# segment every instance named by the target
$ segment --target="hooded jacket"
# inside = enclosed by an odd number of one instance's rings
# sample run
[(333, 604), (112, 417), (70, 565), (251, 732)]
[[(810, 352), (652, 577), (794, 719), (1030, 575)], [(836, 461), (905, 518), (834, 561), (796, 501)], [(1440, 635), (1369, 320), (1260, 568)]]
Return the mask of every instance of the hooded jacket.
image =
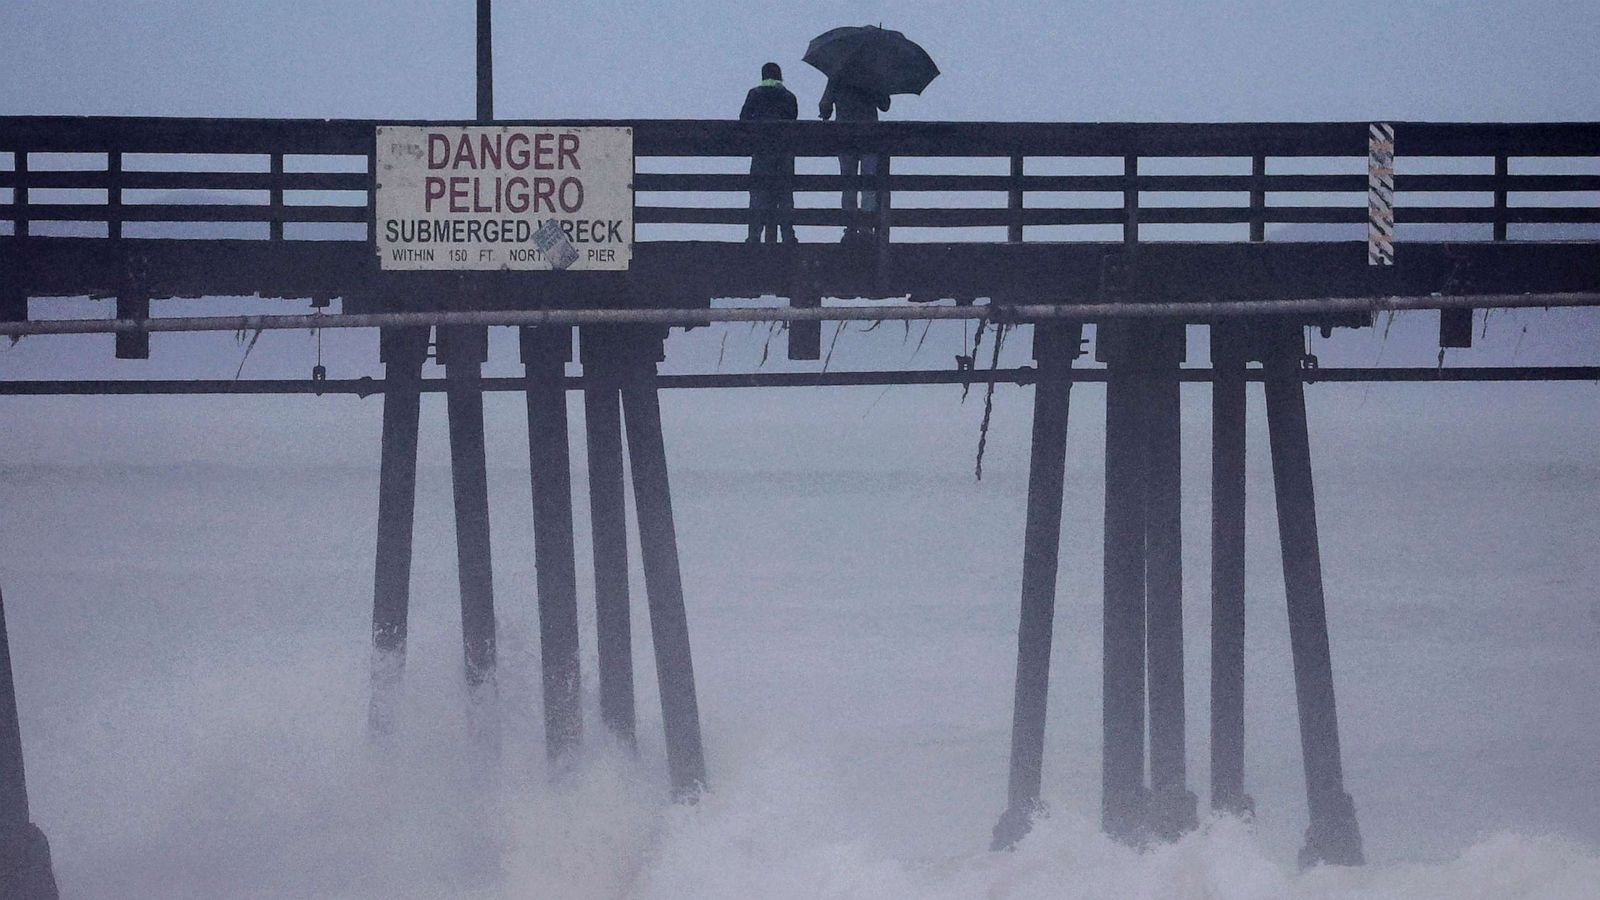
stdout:
[[(796, 97), (778, 80), (768, 79), (763, 81), (747, 93), (739, 118), (746, 121), (791, 121), (798, 119), (798, 107)], [(774, 147), (778, 152), (763, 153), (752, 157), (750, 172), (754, 174), (792, 174), (794, 165), (793, 155), (781, 152), (781, 148)]]

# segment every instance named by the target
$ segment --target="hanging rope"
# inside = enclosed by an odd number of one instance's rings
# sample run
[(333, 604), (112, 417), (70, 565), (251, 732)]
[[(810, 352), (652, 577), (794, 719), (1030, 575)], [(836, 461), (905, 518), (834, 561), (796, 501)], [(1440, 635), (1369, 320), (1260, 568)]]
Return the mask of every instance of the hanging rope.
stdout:
[[(263, 328), (257, 327), (251, 335), (242, 356), (234, 379), (237, 380), (242, 376), (242, 371), (247, 360), (251, 352), (264, 331)], [(240, 343), (244, 342), (245, 331), (242, 329), (236, 333), (236, 341)]]
[[(975, 479), (981, 482), (986, 444), (993, 408), (993, 398), (996, 385), (992, 376), (988, 382), (985, 394), (984, 408), (980, 428), (980, 434), (976, 456), (975, 471)], [(991, 362), (991, 373), (997, 371), (1001, 350), (1008, 326), (1002, 323), (996, 323)]]
[(846, 321), (839, 321), (837, 325), (835, 332), (831, 340), (826, 354), (823, 360), (821, 370), (824, 374), (827, 372), (830, 364), (834, 349), (838, 342), (840, 336), (845, 329)]
[[(977, 356), (988, 321), (987, 317), (978, 320), (977, 328), (973, 338), (970, 353), (957, 358), (958, 370), (964, 371), (970, 374), (975, 368)], [(968, 377), (963, 383), (961, 402), (965, 402), (968, 396), (972, 382)]]

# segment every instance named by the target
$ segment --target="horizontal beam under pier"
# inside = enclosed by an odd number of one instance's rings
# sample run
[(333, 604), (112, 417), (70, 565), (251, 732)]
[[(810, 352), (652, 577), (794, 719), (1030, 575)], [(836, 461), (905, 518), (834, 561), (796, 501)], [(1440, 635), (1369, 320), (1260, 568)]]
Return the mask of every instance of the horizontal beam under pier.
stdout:
[[(703, 307), (715, 299), (769, 296), (979, 298), (1084, 300), (1101, 297), (1108, 265), (1127, 256), (1123, 242), (895, 242), (885, 258), (834, 242), (767, 246), (714, 241), (646, 241), (635, 243), (629, 270), (610, 272), (382, 271), (367, 241), (111, 239), (34, 236), (26, 240), (0, 235), (0, 268), (17, 291), (32, 297), (115, 296), (136, 272), (140, 294), (154, 298), (344, 296), (348, 311), (367, 313), (447, 308), (440, 298), (462, 298), (447, 309), (510, 310), (528, 305), (530, 293), (558, 298), (569, 309)], [(1141, 242), (1120, 298), (1129, 301), (1194, 301), (1238, 297), (1269, 299), (1463, 293), (1476, 295), (1600, 291), (1600, 241), (1405, 242), (1397, 246), (1397, 266), (1369, 267), (1365, 240), (1318, 242)]]
[[(318, 381), (308, 379), (188, 380), (32, 380), (0, 381), (0, 396), (171, 395), (277, 395), (294, 394), (370, 396), (386, 392), (384, 380), (362, 378)], [(1032, 366), (970, 372), (943, 370), (769, 373), (729, 373), (656, 376), (655, 385), (660, 390), (695, 389), (975, 384), (996, 383), (1026, 385), (1035, 383), (1038, 374)], [(1305, 372), (1305, 383), (1386, 383), (1542, 382), (1600, 381), (1600, 366), (1503, 367), (1502, 366), (1448, 368), (1422, 367), (1353, 368), (1324, 368)], [(521, 391), (524, 387), (522, 378), (482, 378), (483, 392)], [(1211, 383), (1216, 377), (1210, 368), (1192, 368), (1179, 371), (1179, 380), (1185, 383)], [(1076, 383), (1103, 383), (1107, 377), (1104, 369), (1073, 369), (1069, 379)], [(564, 376), (565, 390), (583, 390), (593, 383), (586, 376)], [(421, 392), (444, 392), (444, 379), (434, 378), (421, 381)], [(1246, 371), (1246, 381), (1263, 382), (1263, 371), (1256, 369)]]
[(766, 307), (494, 310), (175, 317), (144, 319), (71, 319), (0, 322), (0, 336), (111, 334), (130, 332), (218, 332), (444, 326), (513, 326), (642, 324), (664, 326), (704, 326), (722, 323), (757, 322), (958, 320), (1015, 323), (1054, 321), (1091, 323), (1132, 319), (1206, 323), (1235, 318), (1309, 317), (1423, 310), (1600, 307), (1600, 292), (1573, 293), (1331, 297), (1278, 300), (1053, 304), (842, 306), (820, 307)]

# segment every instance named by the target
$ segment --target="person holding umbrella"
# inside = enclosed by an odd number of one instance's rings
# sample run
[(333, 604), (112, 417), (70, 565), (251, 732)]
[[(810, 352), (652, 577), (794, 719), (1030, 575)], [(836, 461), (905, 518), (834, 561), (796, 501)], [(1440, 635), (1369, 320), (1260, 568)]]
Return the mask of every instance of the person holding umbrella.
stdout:
[[(822, 119), (836, 118), (840, 122), (877, 122), (879, 112), (889, 110), (893, 94), (919, 94), (940, 72), (926, 51), (901, 33), (874, 26), (835, 28), (811, 40), (803, 60), (829, 77), (818, 108)], [(875, 191), (860, 191), (848, 186), (842, 193), (842, 208), (852, 214), (843, 239), (850, 243), (867, 231), (854, 223), (856, 211), (875, 212), (879, 201)], [(844, 153), (839, 156), (842, 176), (876, 176), (879, 165), (876, 154)]]
[[(877, 122), (879, 110), (887, 112), (892, 101), (887, 94), (876, 93), (830, 77), (819, 104), (820, 119), (826, 120), (834, 117), (841, 122)], [(852, 154), (839, 155), (841, 174), (845, 176), (876, 176), (878, 169), (878, 156), (871, 154)], [(875, 191), (862, 191), (858, 194), (854, 187), (846, 187), (842, 193), (841, 206), (851, 214), (850, 219), (854, 223), (856, 210), (872, 214), (877, 208), (877, 196)], [(866, 230), (853, 224), (846, 228), (844, 240), (850, 242), (859, 238)]]

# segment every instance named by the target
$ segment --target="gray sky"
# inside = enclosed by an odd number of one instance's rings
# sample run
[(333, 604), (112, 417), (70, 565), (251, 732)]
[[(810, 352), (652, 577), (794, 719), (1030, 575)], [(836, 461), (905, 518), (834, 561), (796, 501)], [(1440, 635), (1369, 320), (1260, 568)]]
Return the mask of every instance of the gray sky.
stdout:
[[(686, 3), (548, 2), (496, 0), (497, 110), (501, 117), (722, 117), (732, 114), (762, 61), (776, 59), (803, 100), (817, 97), (822, 79), (798, 60), (810, 36), (835, 25), (880, 22), (922, 41), (945, 71), (923, 98), (905, 98), (896, 112), (904, 118), (1034, 120), (1586, 120), (1600, 118), (1600, 21), (1590, 0), (1527, 0), (1517, 3), (1434, 0), (1331, 0), (1315, 3), (1164, 0), (1112, 3), (921, 0), (766, 4), (729, 0)], [(0, 114), (119, 114), (445, 118), (472, 115), (474, 4), (468, 0), (328, 0), (316, 4), (252, 0), (5, 0), (0, 15)]]

